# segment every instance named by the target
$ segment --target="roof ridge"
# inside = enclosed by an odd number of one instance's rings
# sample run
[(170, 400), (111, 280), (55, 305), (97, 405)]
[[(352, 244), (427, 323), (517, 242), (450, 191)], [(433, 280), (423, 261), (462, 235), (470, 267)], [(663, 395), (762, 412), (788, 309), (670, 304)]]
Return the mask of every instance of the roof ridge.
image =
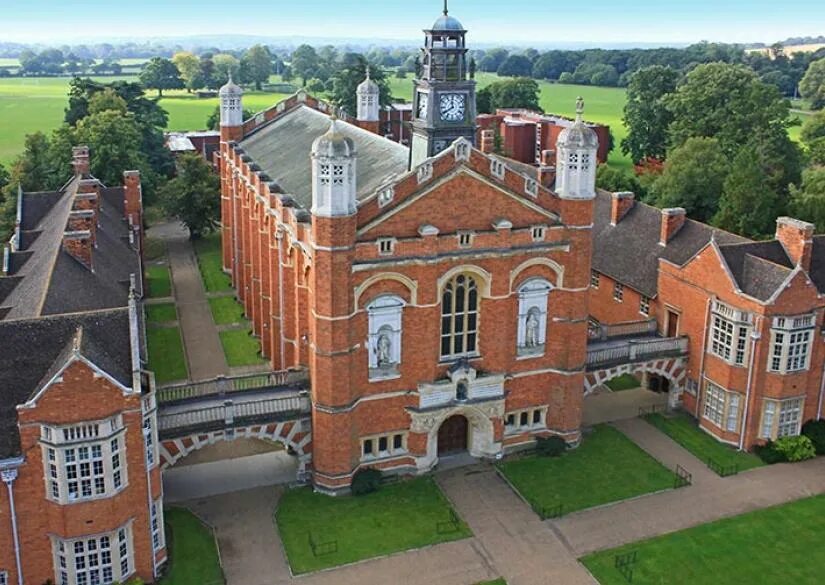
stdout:
[(795, 267), (788, 267), (773, 261), (769, 259), (765, 258), (746, 252), (744, 256), (749, 257), (759, 261), (773, 265), (788, 271), (792, 271)]
[(129, 307), (125, 305), (120, 307), (71, 312), (72, 313), (63, 313), (49, 314), (11, 319), (0, 320), (0, 326), (9, 323), (36, 322), (47, 320), (56, 320), (74, 318), (80, 316), (93, 315), (111, 313), (127, 312)]

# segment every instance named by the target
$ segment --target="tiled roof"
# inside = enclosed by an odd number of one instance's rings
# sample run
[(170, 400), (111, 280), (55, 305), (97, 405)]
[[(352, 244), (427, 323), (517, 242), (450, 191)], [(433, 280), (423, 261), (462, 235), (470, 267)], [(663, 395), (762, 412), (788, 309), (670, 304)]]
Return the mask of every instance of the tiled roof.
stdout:
[(746, 294), (762, 301), (767, 301), (779, 288), (785, 281), (795, 267), (778, 241), (750, 242), (741, 244), (721, 245), (719, 248), (739, 289)]
[(811, 263), (811, 267), (809, 273), (812, 280), (817, 287), (821, 294), (825, 294), (825, 235), (821, 235), (813, 237), (813, 246)]
[[(284, 192), (293, 196), (298, 204), (306, 209), (310, 209), (312, 195), (311, 148), (315, 139), (328, 131), (330, 124), (329, 116), (305, 105), (301, 105), (259, 128), (238, 144)], [(392, 175), (406, 173), (408, 164), (409, 150), (404, 146), (341, 120), (338, 124), (342, 133), (354, 141), (357, 153), (357, 184), (359, 200), (370, 195)]]

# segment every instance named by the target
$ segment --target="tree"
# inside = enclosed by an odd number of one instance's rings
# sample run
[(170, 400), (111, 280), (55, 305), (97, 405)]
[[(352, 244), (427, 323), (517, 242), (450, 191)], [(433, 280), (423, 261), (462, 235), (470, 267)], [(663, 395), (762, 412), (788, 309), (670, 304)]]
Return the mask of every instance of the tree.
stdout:
[(220, 180), (206, 161), (198, 153), (187, 153), (178, 158), (177, 176), (166, 183), (159, 189), (159, 200), (165, 212), (169, 215), (178, 219), (189, 228), (191, 239), (197, 239), (215, 228), (219, 224), (220, 202)]
[(662, 174), (653, 185), (656, 204), (661, 208), (684, 207), (691, 218), (703, 222), (709, 221), (717, 212), (725, 181), (729, 171), (728, 160), (718, 141), (711, 138), (698, 137), (688, 139), (684, 144), (672, 151), (664, 166)]
[(825, 58), (812, 62), (809, 66), (807, 71), (801, 81), (799, 87), (800, 92), (806, 99), (810, 100), (812, 108), (817, 109), (825, 108)]
[(748, 146), (743, 148), (733, 161), (731, 170), (724, 182), (723, 193), (719, 205), (719, 210), (713, 220), (714, 224), (721, 228), (748, 237), (757, 238), (772, 234), (776, 218), (782, 211), (781, 196), (771, 188), (757, 150), (756, 146)]
[(127, 114), (127, 104), (125, 100), (117, 94), (113, 88), (107, 86), (103, 91), (97, 92), (93, 95), (89, 101), (89, 114), (94, 114), (110, 110), (117, 111), (123, 114)]
[(569, 71), (567, 53), (566, 51), (553, 50), (542, 54), (534, 63), (532, 76), (537, 79), (547, 79), (551, 80), (558, 79), (564, 71)]
[(309, 79), (317, 76), (317, 72), (319, 68), (320, 60), (314, 48), (305, 44), (296, 48), (292, 55), (291, 66), (293, 73), (302, 79), (302, 84), (304, 87)]
[(602, 164), (598, 166), (596, 177), (596, 187), (602, 189), (612, 192), (633, 192), (639, 200), (644, 199), (645, 191), (636, 176), (632, 174), (615, 167), (608, 166), (607, 164)]
[(535, 80), (527, 78), (517, 78), (493, 83), (478, 92), (477, 103), (480, 113), (491, 113), (500, 108), (522, 108), (541, 112), (539, 101), (539, 87)]
[(201, 60), (191, 52), (184, 51), (176, 53), (172, 58), (172, 61), (178, 69), (188, 91), (190, 91), (203, 87), (203, 78), (201, 75)]
[[(367, 61), (363, 55), (352, 53), (345, 54), (337, 69), (332, 75), (333, 87), (331, 98), (333, 102), (347, 113), (353, 116), (357, 111), (357, 86), (366, 79)], [(370, 77), (379, 86), (379, 102), (382, 106), (387, 105), (391, 102), (391, 94), (385, 73), (380, 67), (370, 67)]]
[(523, 55), (509, 55), (498, 68), (497, 73), (500, 76), (515, 77), (528, 77), (532, 74), (533, 64), (530, 59)]
[(244, 54), (241, 60), (241, 64), (242, 78), (245, 82), (254, 83), (256, 89), (260, 91), (263, 84), (268, 82), (269, 77), (272, 73), (272, 56), (269, 49), (261, 45), (255, 45), (247, 50)]
[(635, 164), (647, 158), (664, 159), (667, 148), (668, 128), (674, 116), (666, 106), (664, 98), (675, 90), (679, 75), (676, 71), (668, 67), (655, 65), (637, 71), (631, 78), (628, 89), (623, 121), (628, 130), (628, 136), (621, 141), (622, 152), (630, 155)]
[(167, 59), (156, 57), (151, 59), (140, 74), (140, 82), (148, 89), (154, 89), (158, 90), (158, 97), (163, 97), (163, 90), (180, 89), (184, 88), (184, 83), (177, 68), (173, 62)]
[(753, 71), (745, 66), (720, 63), (711, 63), (698, 66), (689, 73), (676, 90), (666, 98), (666, 106), (674, 117), (669, 129), (671, 147), (678, 147), (691, 137), (715, 137), (724, 151), (732, 158), (758, 129), (774, 129), (786, 131), (790, 124), (789, 103), (783, 99), (776, 87), (762, 82)]
[(802, 181), (800, 188), (793, 187), (790, 205), (790, 213), (795, 217), (816, 224), (817, 233), (825, 233), (825, 167), (811, 167), (803, 172)]
[[(218, 131), (220, 128), (220, 105), (217, 105), (206, 121), (206, 129)], [(255, 115), (255, 111), (245, 108), (243, 110), (243, 119), (247, 120), (251, 118)]]
[(509, 54), (507, 50), (502, 48), (495, 48), (486, 52), (484, 56), (479, 63), (478, 67), (481, 71), (493, 73), (497, 72), (499, 68), (508, 56)]
[(212, 62), (214, 66), (214, 76), (217, 86), (221, 86), (227, 82), (230, 76), (240, 81), (240, 61), (233, 55), (226, 53), (220, 53), (212, 56)]
[(808, 120), (803, 126), (801, 133), (801, 140), (807, 149), (809, 158), (811, 163), (817, 165), (825, 165), (825, 110), (819, 112)]

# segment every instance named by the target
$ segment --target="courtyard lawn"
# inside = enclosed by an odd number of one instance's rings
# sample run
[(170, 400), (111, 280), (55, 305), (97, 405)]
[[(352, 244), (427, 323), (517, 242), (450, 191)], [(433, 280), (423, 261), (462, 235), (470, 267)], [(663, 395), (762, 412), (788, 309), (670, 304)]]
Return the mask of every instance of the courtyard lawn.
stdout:
[(267, 362), (259, 355), (260, 347), (259, 340), (253, 337), (249, 329), (234, 329), (220, 332), (219, 335), (229, 367), (235, 367), (255, 365), (261, 364)]
[(624, 374), (605, 383), (605, 384), (611, 391), (616, 392), (626, 390), (640, 388), (640, 381), (633, 375), (628, 373), (629, 374)]
[(736, 465), (738, 472), (765, 465), (756, 455), (750, 453), (738, 451), (734, 448), (718, 441), (698, 427), (694, 419), (685, 414), (680, 414), (666, 417), (657, 413), (645, 415), (645, 420), (666, 434), (706, 464), (710, 458), (720, 466), (725, 467)]
[(231, 289), (231, 280), (229, 276), (222, 271), (222, 256), (221, 237), (220, 233), (214, 233), (194, 241), (194, 246), (197, 253), (199, 267), (206, 292), (216, 292), (227, 291)]
[[(470, 536), (471, 532), (463, 522), (450, 526), (452, 508), (431, 477), (423, 477), (382, 487), (378, 492), (358, 497), (353, 496), (331, 497), (316, 493), (308, 488), (290, 490), (283, 495), (276, 512), (276, 520), (292, 571), (299, 574), (443, 542), (456, 540)], [(316, 543), (337, 542), (337, 552), (315, 556), (309, 543), (310, 534)]]
[(162, 383), (187, 379), (187, 369), (179, 327), (148, 327), (146, 331), (149, 357), (149, 369), (155, 373), (156, 381)]
[(177, 321), (177, 315), (175, 305), (174, 303), (165, 303), (161, 304), (145, 304), (147, 321), (149, 323), (162, 323)]
[(819, 496), (714, 522), (664, 536), (589, 555), (581, 560), (602, 585), (625, 585), (627, 581), (614, 566), (616, 554), (638, 551), (632, 578), (633, 585), (704, 585), (760, 583), (774, 585), (795, 585), (821, 583), (825, 557), (825, 549), (821, 546), (825, 538), (825, 496)]
[(503, 578), (499, 578), (494, 580), (482, 582), (477, 584), (478, 585), (507, 585), (507, 581)]
[(167, 544), (169, 548), (170, 560), (164, 577), (159, 581), (159, 585), (224, 585), (223, 573), (219, 563), (219, 557), (214, 537), (210, 529), (188, 510), (177, 508), (164, 510), (167, 532)]
[(563, 514), (674, 487), (676, 475), (645, 452), (623, 434), (614, 428), (606, 425), (599, 425), (589, 434), (585, 435), (579, 447), (555, 458), (532, 455), (499, 463), (498, 468), (510, 482), (541, 516), (546, 516), (561, 504)]
[(242, 306), (234, 297), (228, 296), (224, 297), (210, 298), (208, 301), (214, 322), (218, 325), (226, 325), (245, 321), (244, 316), (244, 310)]
[(146, 270), (147, 276), (148, 292), (148, 296), (154, 298), (164, 298), (172, 295), (171, 277), (168, 266), (164, 265), (149, 265)]

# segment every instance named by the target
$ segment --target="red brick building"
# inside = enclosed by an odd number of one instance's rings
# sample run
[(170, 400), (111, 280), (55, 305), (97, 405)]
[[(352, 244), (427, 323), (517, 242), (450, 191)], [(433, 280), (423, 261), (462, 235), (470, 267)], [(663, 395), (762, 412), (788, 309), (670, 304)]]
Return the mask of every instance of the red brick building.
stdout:
[(302, 92), (244, 123), (240, 88), (229, 83), (221, 90), (222, 133), (221, 160), (224, 261), (273, 369), (302, 368), (310, 372), (312, 405), (312, 470), (315, 487), (332, 492), (347, 488), (358, 468), (371, 467), (413, 474), (430, 470), (445, 454), (465, 450), (477, 457), (497, 458), (541, 436), (557, 435), (574, 444), (579, 438), (587, 327), (592, 215), (597, 136), (579, 120), (558, 138), (560, 186), (554, 192), (500, 158), (487, 156), (475, 148), (475, 84), (467, 79), (465, 29), (447, 13), (427, 32), (423, 56), (424, 77), (416, 82), (412, 147), (407, 148), (376, 133), (378, 101), (368, 79), (360, 88), (356, 125), (335, 118), (330, 106)]
[(701, 427), (720, 440), (746, 449), (763, 440), (799, 434), (802, 422), (822, 416), (825, 385), (825, 340), (822, 317), (825, 310), (825, 236), (813, 236), (813, 225), (788, 218), (778, 218), (775, 240), (757, 243), (685, 218), (684, 209), (661, 210), (636, 202), (632, 194), (598, 192), (595, 205), (593, 269), (590, 300), (591, 326), (614, 325), (652, 318), (663, 337), (687, 336), (689, 348), (684, 388), (675, 389), (684, 408), (698, 419)]
[(5, 250), (0, 285), (0, 479), (0, 584), (109, 584), (137, 577), (152, 582), (166, 557), (163, 532), (162, 491), (156, 448), (156, 420), (152, 376), (143, 370), (144, 350), (139, 299), (142, 289), (141, 249), (142, 215), (140, 176), (135, 172), (124, 173), (124, 187), (107, 187), (89, 174), (89, 151), (84, 147), (75, 148), (76, 175), (58, 192), (19, 194), (15, 234)]

